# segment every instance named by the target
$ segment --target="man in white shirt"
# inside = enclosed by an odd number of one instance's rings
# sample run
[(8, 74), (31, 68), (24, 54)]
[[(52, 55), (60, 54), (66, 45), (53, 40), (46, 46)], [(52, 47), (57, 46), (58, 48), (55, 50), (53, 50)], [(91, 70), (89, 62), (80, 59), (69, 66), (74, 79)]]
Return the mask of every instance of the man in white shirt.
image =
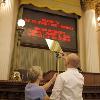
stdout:
[(76, 54), (72, 53), (70, 54), (66, 57), (67, 56), (63, 56), (63, 57), (65, 61), (65, 66), (67, 70), (64, 72), (58, 75), (55, 82), (54, 86), (52, 90), (52, 93), (50, 99), (53, 100), (83, 100), (82, 95), (83, 86), (84, 82), (84, 78), (81, 73), (80, 74), (77, 68), (78, 67), (79, 67), (80, 62), (79, 58)]

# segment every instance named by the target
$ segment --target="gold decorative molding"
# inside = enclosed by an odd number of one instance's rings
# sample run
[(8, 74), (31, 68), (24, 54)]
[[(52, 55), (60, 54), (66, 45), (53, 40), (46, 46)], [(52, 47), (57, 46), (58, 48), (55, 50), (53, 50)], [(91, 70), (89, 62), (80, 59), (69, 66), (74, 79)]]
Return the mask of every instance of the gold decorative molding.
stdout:
[[(95, 15), (96, 13), (96, 18), (98, 19), (100, 16), (100, 2), (96, 4)], [(100, 20), (95, 20), (97, 21), (97, 31), (100, 32)]]
[(52, 10), (61, 10), (66, 13), (74, 13), (80, 16), (81, 16), (81, 12), (82, 14), (81, 9), (80, 0), (20, 0), (20, 5), (25, 4), (31, 4), (37, 7), (46, 7)]
[(95, 8), (96, 14), (98, 17), (100, 14), (100, 2), (96, 4), (96, 10)]
[(94, 9), (94, 11), (98, 0), (82, 0), (82, 2), (81, 2), (83, 10), (85, 10)]

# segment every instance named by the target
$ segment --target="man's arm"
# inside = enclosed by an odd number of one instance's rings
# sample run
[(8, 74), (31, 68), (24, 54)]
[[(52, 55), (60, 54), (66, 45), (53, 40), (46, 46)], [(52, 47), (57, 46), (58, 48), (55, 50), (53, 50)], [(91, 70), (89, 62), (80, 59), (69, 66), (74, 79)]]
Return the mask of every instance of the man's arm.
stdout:
[(61, 77), (61, 75), (57, 75), (59, 76), (57, 77), (53, 88), (52, 91), (52, 93), (50, 97), (50, 100), (60, 100), (61, 96), (61, 93), (63, 89), (64, 83), (64, 82)]

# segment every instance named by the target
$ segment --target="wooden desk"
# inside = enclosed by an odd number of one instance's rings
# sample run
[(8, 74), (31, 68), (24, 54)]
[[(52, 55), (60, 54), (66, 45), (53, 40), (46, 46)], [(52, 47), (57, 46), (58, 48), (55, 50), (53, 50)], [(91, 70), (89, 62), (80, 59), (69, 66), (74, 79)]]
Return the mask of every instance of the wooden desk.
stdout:
[(27, 84), (23, 82), (9, 81), (0, 81), (0, 100), (3, 100), (1, 99), (6, 100), (19, 100), (17, 99), (21, 100), (25, 100), (24, 97), (24, 89), (26, 85)]

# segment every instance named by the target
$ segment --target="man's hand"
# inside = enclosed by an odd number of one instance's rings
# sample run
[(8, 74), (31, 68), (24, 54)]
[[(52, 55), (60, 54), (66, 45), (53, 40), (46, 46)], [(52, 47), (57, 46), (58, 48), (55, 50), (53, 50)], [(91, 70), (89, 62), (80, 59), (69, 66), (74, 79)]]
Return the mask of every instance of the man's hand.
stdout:
[(66, 60), (66, 55), (63, 51), (62, 53), (59, 53), (59, 56), (65, 60)]

